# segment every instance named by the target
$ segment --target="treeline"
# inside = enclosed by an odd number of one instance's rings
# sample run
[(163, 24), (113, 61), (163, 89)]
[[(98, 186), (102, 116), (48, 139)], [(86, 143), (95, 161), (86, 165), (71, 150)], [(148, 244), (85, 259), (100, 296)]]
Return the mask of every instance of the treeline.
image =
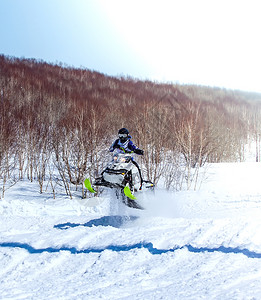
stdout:
[(245, 144), (254, 139), (257, 145), (256, 160), (260, 161), (260, 115), (261, 95), (215, 88), (197, 86), (164, 84), (127, 77), (111, 77), (91, 70), (66, 67), (62, 65), (54, 65), (32, 59), (21, 59), (0, 55), (0, 173), (2, 197), (6, 187), (26, 177), (39, 182), (40, 192), (43, 192), (45, 182), (51, 187), (54, 197), (58, 186), (62, 185), (68, 195), (72, 196), (72, 189), (82, 189), (82, 197), (86, 196), (81, 183), (86, 176), (94, 177), (96, 172), (100, 172), (110, 157), (107, 150), (120, 127), (128, 127), (136, 144), (145, 150), (145, 155), (139, 161), (150, 180), (156, 183), (162, 178), (167, 187), (179, 189), (185, 187), (190, 188), (192, 183), (196, 184), (199, 167), (208, 162), (216, 162), (245, 160)]

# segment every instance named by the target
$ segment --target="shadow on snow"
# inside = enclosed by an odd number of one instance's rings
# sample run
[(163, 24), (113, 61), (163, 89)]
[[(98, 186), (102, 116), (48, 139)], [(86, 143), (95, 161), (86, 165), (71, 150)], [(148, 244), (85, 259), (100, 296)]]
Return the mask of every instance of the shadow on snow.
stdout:
[(50, 247), (37, 249), (25, 243), (11, 242), (3, 242), (5, 243), (0, 243), (0, 247), (5, 248), (18, 248), (27, 250), (31, 254), (37, 254), (45, 252), (52, 253), (57, 253), (61, 251), (68, 251), (72, 254), (81, 254), (96, 253), (100, 253), (106, 250), (109, 250), (117, 252), (124, 251), (128, 251), (136, 249), (140, 249), (144, 248), (148, 250), (151, 254), (156, 255), (172, 252), (182, 249), (186, 249), (190, 252), (195, 253), (215, 252), (219, 252), (227, 254), (242, 254), (250, 258), (261, 258), (261, 253), (258, 253), (244, 249), (234, 248), (221, 246), (216, 248), (209, 248), (205, 247), (197, 248), (191, 245), (187, 245), (170, 249), (158, 249), (154, 247), (152, 243), (139, 243), (131, 245), (111, 245), (107, 247), (101, 248), (94, 248), (79, 250), (74, 247), (64, 247), (56, 248)]
[(121, 227), (127, 222), (136, 220), (139, 217), (135, 216), (124, 216), (116, 215), (114, 216), (104, 216), (98, 219), (94, 219), (89, 221), (88, 222), (83, 224), (71, 223), (67, 223), (54, 225), (54, 228), (64, 230), (75, 227), (82, 226), (86, 227), (99, 226), (111, 226), (116, 228), (120, 228)]

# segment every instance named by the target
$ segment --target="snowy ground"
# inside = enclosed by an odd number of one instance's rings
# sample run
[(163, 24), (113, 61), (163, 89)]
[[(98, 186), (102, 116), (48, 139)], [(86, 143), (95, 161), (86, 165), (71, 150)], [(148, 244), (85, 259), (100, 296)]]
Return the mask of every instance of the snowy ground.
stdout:
[(35, 184), (22, 182), (7, 191), (5, 199), (0, 202), (0, 299), (96, 299), (165, 299), (261, 299), (261, 163), (239, 163), (237, 164), (215, 164), (210, 166), (207, 178), (199, 191), (191, 191), (172, 193), (159, 189), (153, 194), (145, 195), (141, 201), (147, 209), (143, 212), (127, 208), (119, 203), (109, 194), (103, 198), (98, 206), (93, 206), (97, 199), (83, 200), (70, 200), (62, 196), (54, 201), (49, 194), (37, 195)]

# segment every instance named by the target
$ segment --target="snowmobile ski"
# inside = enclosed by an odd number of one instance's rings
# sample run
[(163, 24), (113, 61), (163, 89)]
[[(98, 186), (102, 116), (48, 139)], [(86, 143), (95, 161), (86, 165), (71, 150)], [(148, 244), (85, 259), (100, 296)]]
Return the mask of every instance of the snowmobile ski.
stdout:
[(124, 193), (128, 198), (132, 200), (136, 200), (137, 198), (132, 194), (130, 189), (129, 186), (126, 185), (124, 188)]
[(84, 180), (84, 184), (87, 189), (92, 193), (96, 193), (96, 191), (92, 188), (91, 183), (89, 178), (87, 178)]

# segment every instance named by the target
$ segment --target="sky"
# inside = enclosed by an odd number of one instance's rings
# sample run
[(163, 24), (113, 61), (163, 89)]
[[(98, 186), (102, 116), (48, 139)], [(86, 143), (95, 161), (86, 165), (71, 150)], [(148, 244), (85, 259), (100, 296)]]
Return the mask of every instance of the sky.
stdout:
[(0, 0), (0, 54), (18, 57), (41, 59), (50, 63), (62, 63), (72, 67), (89, 69), (113, 76), (129, 76), (143, 80), (150, 80), (160, 82), (214, 86), (223, 88), (257, 92), (261, 92), (260, 74), (261, 70), (261, 43), (260, 34), (261, 24), (260, 11), (261, 5), (260, 0), (127, 0)]

